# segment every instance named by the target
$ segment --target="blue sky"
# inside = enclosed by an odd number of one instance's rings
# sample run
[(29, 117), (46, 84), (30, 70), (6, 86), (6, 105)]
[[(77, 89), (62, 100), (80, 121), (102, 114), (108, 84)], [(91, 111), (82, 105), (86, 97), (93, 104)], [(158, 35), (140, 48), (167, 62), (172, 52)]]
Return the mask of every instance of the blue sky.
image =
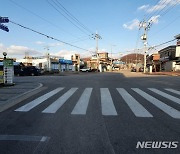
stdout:
[[(122, 53), (125, 54), (126, 52), (135, 48), (137, 40), (144, 31), (140, 30), (138, 38), (138, 26), (140, 21), (145, 17), (152, 17), (153, 24), (148, 34), (148, 41), (150, 45), (156, 45), (173, 39), (175, 35), (179, 34), (180, 20), (180, 0), (101, 0), (53, 0), (57, 3), (58, 1), (72, 14), (91, 31), (94, 33), (98, 31), (102, 38), (99, 42), (99, 50), (110, 52), (111, 50), (111, 45), (114, 45), (113, 50), (114, 56), (118, 56)], [(84, 33), (76, 27), (49, 4), (55, 5), (52, 0), (46, 1), (48, 0), (1, 0), (0, 12), (0, 16), (5, 17), (9, 17), (10, 20), (46, 34), (63, 41), (67, 42), (85, 49), (95, 51), (96, 41), (90, 38), (91, 33), (87, 31)], [(29, 52), (30, 56), (42, 55), (48, 52), (44, 48), (48, 45), (50, 54), (62, 56), (66, 54), (79, 53), (83, 56), (89, 56), (90, 52), (77, 49), (34, 33), (24, 29), (11, 23), (6, 24), (9, 28), (9, 33), (0, 30), (0, 52), (7, 51), (11, 55), (15, 57), (23, 57), (25, 52)], [(142, 49), (143, 43), (139, 38), (137, 47)]]

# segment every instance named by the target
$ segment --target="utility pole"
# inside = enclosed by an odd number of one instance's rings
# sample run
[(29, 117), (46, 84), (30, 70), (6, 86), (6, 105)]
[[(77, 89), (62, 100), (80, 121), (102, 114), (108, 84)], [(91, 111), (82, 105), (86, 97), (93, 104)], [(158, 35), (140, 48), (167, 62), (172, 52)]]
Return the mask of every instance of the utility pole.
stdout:
[(98, 34), (98, 32), (95, 33), (97, 34), (93, 35), (95, 36), (91, 38), (94, 38), (96, 41), (96, 51), (97, 61), (98, 71), (99, 69), (99, 61), (98, 48), (98, 40), (103, 38)]
[(111, 72), (112, 70), (113, 65), (112, 60), (112, 47), (116, 45), (111, 45)]
[(46, 54), (47, 62), (47, 70), (49, 73), (50, 69), (50, 57), (49, 50), (49, 46), (46, 46), (43, 48), (47, 50), (47, 56)]
[(146, 73), (146, 60), (147, 46), (147, 32), (150, 28), (151, 24), (152, 26), (151, 20), (150, 22), (148, 21), (149, 22), (144, 21), (142, 22), (141, 22), (139, 26), (140, 26), (140, 30), (142, 28), (144, 28), (144, 33), (141, 37), (142, 41), (143, 39), (144, 47), (144, 73)]

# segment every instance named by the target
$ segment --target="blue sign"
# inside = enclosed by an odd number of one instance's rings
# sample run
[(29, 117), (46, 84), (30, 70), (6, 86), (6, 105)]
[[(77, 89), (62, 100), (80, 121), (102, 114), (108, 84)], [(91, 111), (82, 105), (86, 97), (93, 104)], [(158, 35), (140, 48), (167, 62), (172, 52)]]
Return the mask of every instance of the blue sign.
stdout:
[(60, 59), (59, 58), (59, 63), (62, 64), (67, 64), (72, 65), (72, 63), (73, 65), (72, 60)]
[(5, 30), (3, 31), (9, 32), (9, 31), (8, 27), (2, 24), (0, 24), (0, 29)]
[(0, 17), (0, 23), (8, 23), (9, 21), (8, 17)]

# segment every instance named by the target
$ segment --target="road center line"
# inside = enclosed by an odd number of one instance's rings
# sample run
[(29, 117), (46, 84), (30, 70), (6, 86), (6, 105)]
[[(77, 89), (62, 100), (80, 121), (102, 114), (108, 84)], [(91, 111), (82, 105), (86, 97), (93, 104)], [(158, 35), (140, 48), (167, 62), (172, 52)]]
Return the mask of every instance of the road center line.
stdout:
[(45, 136), (35, 136), (21, 135), (0, 135), (0, 141), (32, 141), (41, 142), (45, 142), (50, 139), (49, 137)]

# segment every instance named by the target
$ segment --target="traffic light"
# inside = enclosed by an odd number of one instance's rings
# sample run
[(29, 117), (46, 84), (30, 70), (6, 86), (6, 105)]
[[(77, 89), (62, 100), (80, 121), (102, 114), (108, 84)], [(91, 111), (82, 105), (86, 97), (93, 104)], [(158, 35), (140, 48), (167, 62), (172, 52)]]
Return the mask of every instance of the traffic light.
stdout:
[(2, 24), (0, 24), (0, 29), (5, 30), (3, 31), (9, 32), (9, 31), (8, 27)]
[(9, 21), (8, 17), (0, 17), (0, 23), (8, 23)]
[(0, 29), (5, 30), (3, 31), (9, 32), (9, 31), (8, 27), (1, 23), (8, 23), (9, 21), (8, 17), (0, 17)]

